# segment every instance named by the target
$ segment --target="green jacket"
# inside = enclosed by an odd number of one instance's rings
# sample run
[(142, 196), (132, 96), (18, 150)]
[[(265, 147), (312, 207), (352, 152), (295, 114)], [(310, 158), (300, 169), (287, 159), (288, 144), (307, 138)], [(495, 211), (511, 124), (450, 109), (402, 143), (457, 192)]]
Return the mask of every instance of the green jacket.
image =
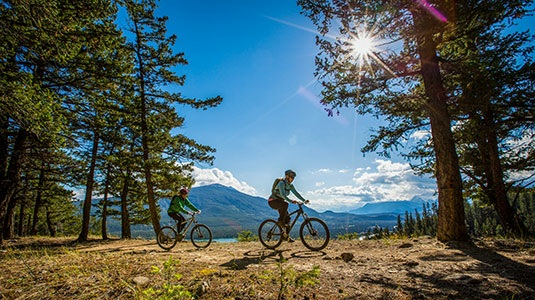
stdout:
[(196, 212), (199, 211), (189, 200), (188, 197), (182, 197), (182, 195), (174, 195), (172, 199), (169, 207), (167, 212), (170, 213), (185, 213), (189, 212), (185, 209), (186, 207)]

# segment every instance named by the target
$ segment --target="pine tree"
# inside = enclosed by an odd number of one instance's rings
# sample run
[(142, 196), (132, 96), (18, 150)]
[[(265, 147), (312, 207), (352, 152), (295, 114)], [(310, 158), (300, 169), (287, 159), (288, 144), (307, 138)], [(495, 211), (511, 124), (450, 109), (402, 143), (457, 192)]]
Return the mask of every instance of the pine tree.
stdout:
[[(531, 42), (534, 38), (526, 32), (514, 32), (511, 27), (515, 20), (525, 15), (530, 1), (517, 1), (497, 2), (478, 1), (460, 6), (456, 21), (459, 26), (447, 37), (441, 52), (449, 90), (458, 95), (455, 107), (457, 123), (456, 136), (463, 171), (470, 180), (469, 185), (475, 185), (484, 193), (479, 193), (475, 188), (469, 198), (484, 197), (481, 200), (491, 203), (498, 214), (501, 223), (506, 230), (518, 236), (524, 235), (526, 230), (507, 198), (507, 186), (515, 182), (506, 183), (508, 173), (533, 170), (534, 166), (533, 161), (528, 158), (533, 146), (533, 141), (527, 140), (526, 145), (515, 145), (530, 131), (534, 124), (532, 116), (535, 112), (534, 91), (532, 86), (535, 76), (532, 59), (533, 49)], [(481, 12), (476, 15), (472, 13), (476, 9)], [(522, 170), (517, 169), (521, 164)]]
[[(153, 227), (156, 233), (160, 229), (158, 208), (156, 204), (157, 196), (155, 192), (159, 179), (172, 177), (177, 180), (171, 186), (167, 186), (164, 190), (175, 190), (179, 184), (190, 184), (192, 180), (188, 173), (191, 169), (191, 161), (211, 162), (214, 157), (210, 155), (215, 149), (197, 143), (193, 140), (181, 135), (171, 136), (171, 130), (182, 127), (184, 119), (178, 116), (173, 105), (184, 104), (197, 108), (204, 109), (217, 106), (222, 100), (219, 96), (205, 100), (191, 99), (182, 97), (179, 93), (167, 92), (163, 87), (169, 85), (184, 85), (185, 76), (176, 76), (170, 68), (187, 63), (183, 53), (174, 54), (173, 49), (177, 36), (167, 36), (166, 25), (167, 17), (159, 17), (155, 16), (156, 0), (144, 0), (138, 1), (126, 0), (122, 2), (126, 8), (129, 19), (128, 31), (133, 35), (128, 44), (135, 58), (135, 72), (133, 80), (135, 89), (136, 111), (139, 121), (139, 134), (141, 141), (145, 184), (147, 191), (147, 200)], [(185, 159), (188, 164), (178, 165), (179, 158)]]
[[(471, 146), (475, 138), (480, 147), (478, 158), (486, 158), (487, 191), (508, 228), (520, 234), (523, 230), (505, 201), (500, 148), (506, 145), (509, 132), (516, 137), (532, 125), (533, 105), (533, 68), (530, 48), (522, 46), (533, 39), (526, 34), (504, 36), (501, 31), (508, 28), (509, 22), (524, 15), (532, 1), (476, 1), (436, 2), (392, 1), (387, 2), (367, 1), (302, 1), (297, 2), (317, 26), (321, 35), (317, 40), (320, 50), (316, 60), (318, 77), (323, 81), (322, 101), (332, 111), (348, 105), (355, 106), (358, 113), (368, 113), (385, 119), (389, 125), (381, 127), (362, 150), (366, 152), (384, 148), (380, 154), (388, 156), (390, 149), (398, 150), (413, 132), (424, 130), (432, 132), (428, 139), (422, 139), (411, 146), (413, 150), (405, 155), (409, 159), (422, 159), (421, 165), (417, 165), (419, 172), (433, 172), (437, 179), (439, 201), (437, 237), (442, 241), (467, 239), (463, 206), (462, 189), (456, 143)], [(353, 45), (363, 36), (378, 39), (386, 46), (391, 40), (403, 48), (399, 51), (378, 49), (361, 55)], [(462, 141), (451, 132), (452, 124), (472, 134), (471, 138)], [(474, 167), (477, 161), (467, 159), (466, 152), (462, 156), (463, 170)], [(510, 62), (519, 58), (525, 62), (521, 67), (509, 67)], [(529, 159), (515, 165), (531, 169), (533, 160)], [(528, 157), (534, 147), (526, 147), (521, 156)], [(335, 22), (340, 25), (336, 37), (332, 34)], [(477, 116), (481, 116), (478, 124), (469, 131), (467, 124), (475, 125)], [(506, 122), (508, 132), (499, 127), (502, 120)], [(500, 103), (489, 110), (489, 103)], [(476, 109), (469, 113), (467, 104)], [(501, 104), (504, 109), (496, 110)], [(476, 102), (484, 105), (473, 106)]]
[[(416, 130), (426, 129), (430, 131), (435, 158), (434, 173), (437, 179), (439, 206), (439, 223), (437, 237), (442, 241), (467, 239), (462, 196), (462, 184), (451, 126), (451, 117), (448, 111), (448, 96), (442, 80), (438, 54), (440, 38), (448, 29), (449, 25), (443, 22), (445, 16), (441, 14), (433, 15), (422, 2), (404, 1), (393, 1), (381, 3), (374, 1), (325, 1), (321, 2), (302, 0), (297, 2), (302, 7), (305, 14), (312, 19), (322, 36), (317, 38), (320, 51), (316, 59), (317, 69), (316, 73), (323, 81), (322, 102), (333, 110), (350, 105), (356, 107), (358, 113), (370, 113), (384, 118), (391, 124), (387, 127), (381, 127), (379, 132), (362, 151), (374, 151), (379, 144), (384, 148), (383, 154), (388, 155), (389, 148), (397, 148), (403, 138)], [(355, 49), (352, 45), (359, 36), (368, 34), (378, 39), (401, 40), (404, 46), (401, 51), (387, 53), (369, 52), (366, 57), (358, 57), (354, 60)], [(449, 16), (454, 16), (454, 9), (449, 2), (440, 4), (437, 10)], [(335, 41), (330, 41), (332, 27), (335, 23), (340, 24)], [(363, 30), (373, 31), (368, 33)]]

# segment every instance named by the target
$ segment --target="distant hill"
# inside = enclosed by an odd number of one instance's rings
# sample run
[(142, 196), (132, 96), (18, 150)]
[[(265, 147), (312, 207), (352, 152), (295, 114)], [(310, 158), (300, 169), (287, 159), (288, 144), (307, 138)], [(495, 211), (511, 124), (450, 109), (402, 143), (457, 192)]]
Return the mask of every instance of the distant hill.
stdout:
[(405, 216), (405, 212), (413, 213), (414, 215), (415, 210), (421, 212), (425, 203), (432, 202), (430, 201), (426, 201), (418, 197), (415, 197), (409, 201), (389, 201), (372, 203), (368, 203), (361, 207), (357, 209), (350, 210), (349, 212), (353, 214), (359, 215), (376, 214), (393, 214)]
[[(210, 185), (192, 188), (189, 197), (190, 201), (198, 208), (202, 210), (202, 214), (198, 218), (199, 221), (208, 225), (215, 232), (220, 236), (229, 237), (236, 237), (237, 233), (246, 230), (250, 230), (256, 233), (256, 229), (262, 220), (277, 216), (277, 212), (269, 207), (266, 199), (259, 197), (251, 196), (240, 192), (233, 188), (219, 184)], [(167, 210), (170, 200), (167, 199), (160, 202), (161, 206), (163, 212)], [(162, 222), (169, 219), (168, 215), (162, 212)]]
[[(198, 221), (207, 225), (212, 229), (215, 238), (235, 238), (239, 232), (249, 230), (256, 236), (259, 224), (267, 218), (277, 219), (278, 212), (270, 208), (265, 198), (248, 195), (230, 187), (219, 184), (212, 184), (191, 189), (189, 198), (194, 205), (203, 211), (198, 217)], [(377, 226), (391, 228), (397, 223), (397, 214), (387, 213), (358, 214), (348, 213), (337, 213), (329, 211), (321, 213), (305, 206), (305, 212), (311, 217), (318, 217), (326, 222), (331, 232), (332, 237), (342, 234), (355, 232), (359, 233), (367, 231), (370, 227)], [(132, 237), (154, 238), (151, 225), (136, 225), (132, 227)], [(160, 223), (165, 225), (173, 223), (166, 213), (171, 199), (163, 199), (158, 202), (162, 212)], [(110, 219), (108, 229), (111, 235), (120, 235), (120, 221)], [(290, 204), (289, 211), (294, 211), (298, 206)], [(293, 228), (296, 233), (298, 228)]]

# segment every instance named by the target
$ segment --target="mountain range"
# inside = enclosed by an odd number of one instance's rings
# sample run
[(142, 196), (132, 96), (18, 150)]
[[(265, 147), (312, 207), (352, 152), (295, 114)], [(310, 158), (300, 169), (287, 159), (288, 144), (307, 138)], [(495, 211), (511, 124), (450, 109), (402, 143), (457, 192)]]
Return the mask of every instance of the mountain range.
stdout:
[[(240, 192), (233, 188), (219, 184), (213, 184), (190, 189), (189, 200), (203, 212), (196, 218), (199, 222), (208, 225), (212, 230), (215, 238), (235, 238), (239, 232), (250, 231), (256, 235), (260, 223), (267, 218), (277, 219), (278, 212), (270, 208), (265, 198), (253, 196)], [(363, 233), (376, 226), (391, 228), (396, 225), (398, 215), (404, 217), (405, 211), (414, 212), (414, 209), (421, 210), (424, 202), (420, 199), (412, 199), (416, 201), (393, 201), (381, 203), (369, 203), (362, 207), (345, 213), (326, 211), (321, 213), (307, 207), (303, 208), (310, 217), (317, 217), (325, 221), (329, 227), (332, 237), (349, 233)], [(152, 228), (148, 225), (135, 225), (132, 229), (133, 237), (153, 238)], [(160, 223), (165, 226), (174, 222), (168, 217), (166, 212), (171, 199), (163, 199), (158, 202), (162, 211)], [(109, 221), (109, 233), (115, 235), (120, 235), (120, 227)], [(289, 211), (294, 211), (298, 206), (290, 204)], [(299, 230), (294, 227), (294, 231)]]
[(415, 211), (422, 212), (424, 206), (433, 202), (431, 201), (426, 201), (419, 197), (414, 197), (410, 200), (398, 201), (388, 201), (372, 203), (368, 203), (361, 207), (356, 209), (351, 210), (348, 212), (359, 215), (368, 214), (399, 214), (404, 216), (405, 212), (414, 213)]

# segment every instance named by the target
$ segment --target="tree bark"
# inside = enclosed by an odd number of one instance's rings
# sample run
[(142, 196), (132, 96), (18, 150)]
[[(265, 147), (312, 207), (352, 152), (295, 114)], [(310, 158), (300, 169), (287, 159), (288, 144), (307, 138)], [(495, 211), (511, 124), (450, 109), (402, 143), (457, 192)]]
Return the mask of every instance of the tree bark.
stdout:
[(131, 238), (130, 221), (129, 219), (128, 204), (129, 180), (130, 175), (128, 171), (126, 176), (124, 176), (122, 192), (121, 193), (121, 238), (123, 239), (127, 239)]
[[(21, 177), (23, 162), (26, 158), (26, 145), (28, 138), (28, 132), (22, 128), (19, 130), (15, 140), (14, 146), (7, 170), (6, 176), (0, 186), (0, 224), (3, 225), (3, 221), (6, 214), (7, 207), (15, 193)], [(2, 228), (2, 232), (0, 235), (0, 245), (3, 245), (4, 228)]]
[(34, 207), (32, 225), (30, 232), (31, 235), (36, 235), (37, 233), (37, 226), (39, 219), (39, 211), (41, 207), (43, 204), (42, 193), (44, 181), (44, 169), (43, 167), (39, 174), (38, 188)]
[(434, 31), (429, 29), (436, 27), (435, 21), (422, 11), (412, 11), (415, 28), (414, 32), (422, 32), (417, 37), (418, 52), (421, 65), (421, 72), (427, 97), (426, 109), (430, 119), (432, 138), (436, 160), (436, 174), (438, 190), (438, 214), (437, 239), (443, 242), (452, 241), (468, 241), (468, 236), (465, 222), (464, 203), (462, 195), (462, 183), (457, 155), (451, 127), (451, 120), (448, 110), (446, 93), (442, 81), (438, 61), (436, 45), (433, 38)]
[(108, 239), (107, 232), (107, 217), (108, 197), (108, 185), (106, 182), (106, 184), (103, 201), (102, 206), (102, 214), (101, 219), (102, 217), (101, 226), (101, 235), (103, 240), (107, 240)]
[(100, 139), (98, 130), (95, 130), (93, 140), (93, 144), (91, 154), (91, 159), (86, 184), (86, 192), (84, 201), (83, 206), (82, 226), (80, 234), (77, 240), (81, 242), (87, 241), (89, 232), (90, 218), (90, 214), (92, 203), (92, 194), (94, 182), (94, 175), (95, 171), (98, 148), (99, 141)]
[(493, 194), (493, 203), (502, 225), (505, 231), (519, 237), (526, 235), (527, 230), (526, 228), (515, 212), (507, 197), (507, 190), (505, 186), (503, 170), (501, 165), (501, 161), (499, 155), (498, 142), (496, 137), (497, 135), (494, 129), (494, 117), (490, 108), (486, 108), (485, 114), (483, 130), (485, 134), (488, 145), (489, 170), (490, 174), (487, 174), (488, 178), (489, 186), (488, 194)]

